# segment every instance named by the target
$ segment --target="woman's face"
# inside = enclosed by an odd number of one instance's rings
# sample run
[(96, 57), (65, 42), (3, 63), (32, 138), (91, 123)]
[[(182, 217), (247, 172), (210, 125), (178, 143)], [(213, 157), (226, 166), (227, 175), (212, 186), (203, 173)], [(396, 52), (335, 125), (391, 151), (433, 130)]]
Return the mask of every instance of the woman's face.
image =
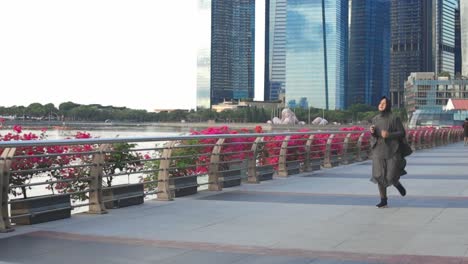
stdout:
[(381, 100), (378, 106), (378, 110), (381, 112), (385, 111), (387, 104), (387, 102), (385, 98)]

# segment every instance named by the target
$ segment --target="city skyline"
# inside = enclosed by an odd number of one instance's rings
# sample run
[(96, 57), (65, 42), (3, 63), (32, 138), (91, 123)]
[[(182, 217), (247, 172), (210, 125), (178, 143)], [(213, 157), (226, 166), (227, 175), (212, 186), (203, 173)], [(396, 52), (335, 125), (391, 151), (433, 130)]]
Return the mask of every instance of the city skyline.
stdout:
[[(81, 104), (95, 104), (121, 106), (147, 110), (176, 108), (195, 109), (197, 105), (197, 66), (204, 60), (197, 54), (199, 42), (211, 41), (203, 34), (199, 34), (200, 27), (211, 27), (211, 19), (202, 21), (202, 25), (186, 21), (199, 21), (198, 4), (206, 0), (195, 1), (187, 0), (155, 2), (146, 0), (136, 3), (125, 0), (85, 0), (78, 3), (70, 3), (57, 0), (33, 1), (27, 0), (21, 4), (14, 1), (4, 1), (0, 3), (0, 87), (9, 95), (0, 97), (0, 105), (4, 106), (52, 103), (56, 105), (69, 101)], [(328, 98), (329, 109), (340, 108), (346, 97), (347, 71), (342, 71), (334, 65), (346, 64), (348, 57), (346, 49), (337, 47), (346, 45), (335, 37), (326, 40), (328, 50), (336, 49), (328, 55), (327, 65), (314, 61), (313, 68), (307, 70), (307, 56), (294, 55), (301, 47), (301, 41), (296, 38), (302, 29), (312, 32), (314, 27), (319, 27), (322, 22), (304, 15), (305, 28), (294, 21), (295, 15), (301, 13), (301, 8), (286, 8), (287, 1), (292, 6), (298, 7), (330, 1), (303, 2), (299, 0), (267, 0), (270, 4), (265, 12), (276, 12), (267, 18), (270, 22), (266, 35), (269, 40), (264, 46), (271, 51), (264, 54), (266, 61), (265, 76), (271, 76), (265, 79), (265, 86), (257, 84), (263, 80), (255, 77), (254, 100), (278, 99), (279, 91), (284, 90), (289, 79), (290, 89), (286, 91), (286, 100), (297, 106), (327, 107), (325, 97), (327, 91), (334, 96)], [(417, 64), (422, 66), (409, 70), (411, 63), (405, 63), (396, 59), (392, 63), (409, 68), (397, 78), (399, 90), (411, 71), (448, 71), (453, 75), (452, 65), (462, 64), (464, 76), (468, 72), (467, 55), (461, 63), (456, 61), (454, 50), (461, 46), (461, 52), (467, 54), (467, 19), (466, 3), (460, 2), (461, 34), (458, 38), (452, 28), (458, 13), (453, 14), (457, 0), (431, 0), (432, 5), (415, 5), (426, 1), (416, 0), (403, 1), (390, 1), (408, 6), (399, 8), (412, 13), (414, 21), (427, 19), (430, 13), (437, 30), (414, 22), (410, 31), (403, 33), (393, 32), (394, 36), (412, 36), (407, 39), (394, 37), (391, 41), (391, 52), (401, 52), (401, 57), (410, 59), (409, 52), (417, 53)], [(315, 90), (322, 91), (311, 97), (307, 94), (315, 89), (296, 76), (310, 77), (314, 74), (324, 76), (327, 72), (328, 81)], [(349, 8), (331, 16), (336, 21), (347, 20)], [(253, 97), (252, 93), (240, 92), (237, 97)], [(255, 67), (262, 66), (262, 59), (255, 58)], [(297, 24), (280, 25), (288, 19)], [(326, 25), (326, 31), (338, 25)], [(393, 87), (392, 97), (398, 97)], [(255, 42), (255, 49), (262, 44)], [(337, 87), (333, 82), (344, 84)], [(405, 28), (400, 22), (398, 28)], [(305, 38), (317, 38), (311, 35)]]

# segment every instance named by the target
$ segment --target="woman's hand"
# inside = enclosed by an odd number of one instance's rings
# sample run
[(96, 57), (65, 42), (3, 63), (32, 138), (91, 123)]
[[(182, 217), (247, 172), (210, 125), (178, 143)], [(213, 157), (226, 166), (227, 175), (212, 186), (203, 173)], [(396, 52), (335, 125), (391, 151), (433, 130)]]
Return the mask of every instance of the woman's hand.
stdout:
[(372, 127), (371, 125), (369, 129), (372, 135), (373, 134), (375, 133), (375, 127), (373, 124)]

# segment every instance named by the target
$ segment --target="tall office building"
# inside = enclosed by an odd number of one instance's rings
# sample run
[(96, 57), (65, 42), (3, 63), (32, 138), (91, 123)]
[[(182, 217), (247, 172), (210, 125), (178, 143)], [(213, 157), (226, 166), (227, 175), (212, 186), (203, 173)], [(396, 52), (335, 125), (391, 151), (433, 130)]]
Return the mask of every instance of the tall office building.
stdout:
[(199, 0), (198, 3), (197, 17), (196, 21), (197, 25), (197, 33), (198, 37), (196, 38), (197, 44), (197, 109), (204, 108), (208, 109), (211, 106), (210, 93), (211, 84), (210, 86), (211, 72), (210, 62), (211, 52), (211, 0)]
[(268, 69), (266, 69), (266, 82), (264, 94), (264, 100), (279, 100), (279, 94), (284, 92), (286, 80), (286, 30), (287, 8), (287, 0), (270, 0), (269, 3), (268, 21), (266, 30), (267, 30), (267, 48), (265, 57), (268, 61)]
[(255, 21), (255, 0), (212, 0), (211, 9), (211, 75), (210, 86), (211, 93), (210, 98), (211, 100), (210, 105), (217, 104), (225, 100), (248, 98), (254, 98), (254, 73)]
[(437, 73), (448, 72), (453, 78), (455, 75), (455, 38), (456, 11), (458, 8), (458, 0), (437, 0), (435, 3), (434, 17), (436, 18), (434, 31), (436, 38), (433, 47), (436, 50), (435, 67)]
[(461, 41), (461, 30), (460, 11), (460, 7), (456, 9), (455, 14), (455, 76), (459, 78), (459, 74), (460, 76), (462, 72), (462, 62)]
[(466, 0), (462, 0), (461, 2), (460, 0), (460, 19), (461, 35), (462, 65), (462, 75), (467, 76), (468, 76), (468, 3)]
[(269, 85), (264, 93), (270, 95), (269, 99), (276, 99), (277, 94), (284, 88), (286, 104), (290, 107), (312, 107), (330, 109), (342, 109), (345, 105), (345, 89), (347, 77), (348, 27), (348, 0), (327, 1), (323, 0), (270, 0), (270, 46), (269, 50), (270, 66), (268, 76)]
[(390, 91), (393, 104), (399, 107), (403, 106), (404, 98), (404, 83), (411, 72), (449, 72), (453, 77), (455, 69), (455, 11), (458, 5), (457, 0), (392, 0), (391, 5), (391, 51), (390, 74)]
[(390, 0), (353, 0), (351, 8), (351, 19), (349, 51), (348, 85), (347, 100), (347, 105), (358, 103), (372, 105), (377, 105), (382, 95), (388, 95), (389, 91), (390, 46)]

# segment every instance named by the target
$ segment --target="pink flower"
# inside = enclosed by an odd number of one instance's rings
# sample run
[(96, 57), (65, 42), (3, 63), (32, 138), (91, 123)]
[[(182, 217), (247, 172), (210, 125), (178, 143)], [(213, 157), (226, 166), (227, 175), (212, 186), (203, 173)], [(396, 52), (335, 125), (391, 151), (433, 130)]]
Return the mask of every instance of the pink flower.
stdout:
[(22, 127), (18, 125), (14, 125), (13, 128), (14, 131), (19, 134), (20, 133), (22, 132)]

